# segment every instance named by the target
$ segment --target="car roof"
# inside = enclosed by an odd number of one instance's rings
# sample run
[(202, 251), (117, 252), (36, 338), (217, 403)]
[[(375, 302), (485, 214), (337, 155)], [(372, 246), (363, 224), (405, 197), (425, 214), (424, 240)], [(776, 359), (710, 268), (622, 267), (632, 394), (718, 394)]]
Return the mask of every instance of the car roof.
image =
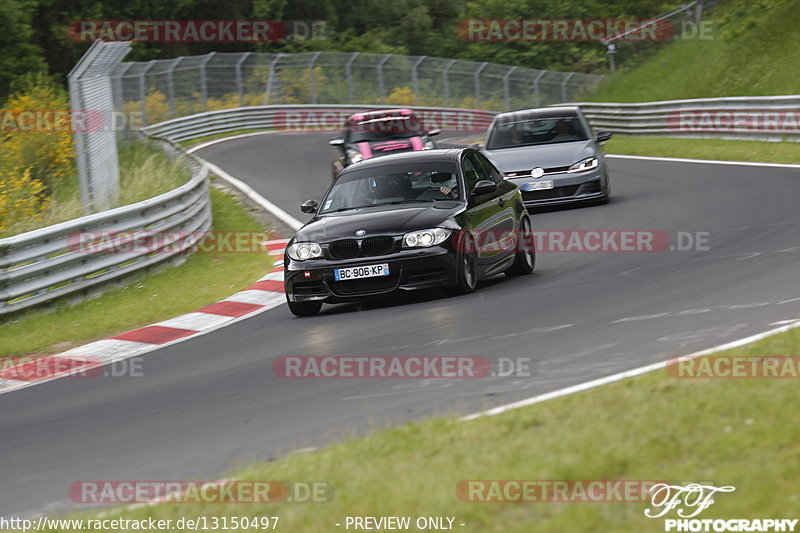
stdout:
[(495, 116), (495, 120), (504, 119), (507, 123), (509, 118), (525, 119), (532, 118), (553, 118), (562, 116), (565, 114), (576, 115), (580, 116), (580, 108), (577, 106), (554, 106), (550, 107), (525, 109), (501, 113)]
[(458, 162), (460, 155), (464, 152), (472, 149), (466, 148), (449, 148), (447, 149), (438, 149), (415, 151), (388, 155), (364, 160), (358, 163), (348, 166), (343, 172), (387, 165), (392, 165), (400, 163), (434, 162)]

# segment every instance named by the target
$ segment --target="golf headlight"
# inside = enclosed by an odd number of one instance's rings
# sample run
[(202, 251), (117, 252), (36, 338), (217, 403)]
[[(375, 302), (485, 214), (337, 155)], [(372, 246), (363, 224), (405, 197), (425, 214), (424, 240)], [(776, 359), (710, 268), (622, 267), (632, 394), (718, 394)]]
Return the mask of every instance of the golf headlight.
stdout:
[(582, 172), (595, 169), (598, 165), (598, 159), (595, 157), (589, 157), (573, 165), (568, 169), (568, 173), (573, 173)]
[(444, 228), (434, 228), (406, 233), (403, 237), (403, 247), (407, 248), (422, 247), (428, 247), (440, 244), (446, 240), (451, 235), (452, 231)]
[(323, 256), (322, 248), (318, 243), (308, 242), (301, 242), (299, 243), (294, 243), (288, 246), (286, 250), (289, 257), (294, 260), (301, 261)]
[(358, 162), (362, 161), (363, 157), (361, 153), (359, 151), (351, 149), (347, 149), (347, 157), (350, 162), (350, 164), (358, 163)]

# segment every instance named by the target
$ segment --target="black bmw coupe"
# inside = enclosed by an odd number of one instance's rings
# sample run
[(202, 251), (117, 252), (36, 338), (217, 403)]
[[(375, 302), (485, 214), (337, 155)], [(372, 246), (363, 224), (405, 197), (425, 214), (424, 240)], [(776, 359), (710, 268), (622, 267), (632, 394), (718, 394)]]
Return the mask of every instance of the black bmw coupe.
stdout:
[(530, 274), (536, 266), (532, 227), (519, 189), (502, 175), (483, 154), (471, 148), (402, 153), (369, 160), (345, 169), (335, 180), (321, 201), (307, 200), (300, 209), (315, 216), (295, 234), (285, 249), (285, 291), (290, 311), (299, 317), (317, 314), (323, 303), (337, 303), (397, 291), (444, 288), (451, 294), (472, 293), (478, 281), (502, 272), (510, 276)]

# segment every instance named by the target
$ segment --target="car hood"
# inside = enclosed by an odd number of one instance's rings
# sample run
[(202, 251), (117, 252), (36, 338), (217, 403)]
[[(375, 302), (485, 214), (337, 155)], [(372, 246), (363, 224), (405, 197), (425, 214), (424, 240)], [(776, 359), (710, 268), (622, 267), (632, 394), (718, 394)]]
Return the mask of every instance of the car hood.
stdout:
[(424, 146), (424, 142), (420, 136), (368, 142), (361, 142), (355, 143), (354, 147), (362, 155), (363, 159), (396, 153), (422, 150)]
[(294, 240), (303, 241), (326, 242), (339, 239), (356, 238), (356, 230), (366, 230), (365, 235), (357, 237), (367, 237), (371, 235), (399, 234), (410, 231), (442, 226), (445, 221), (463, 208), (462, 202), (454, 201), (441, 201), (429, 205), (400, 207), (395, 206), (385, 209), (370, 208), (362, 212), (347, 212), (316, 217), (297, 232)]
[(543, 145), (518, 147), (483, 151), (502, 172), (520, 171), (529, 170), (536, 167), (549, 168), (569, 166), (585, 158), (595, 155), (596, 151), (591, 140)]

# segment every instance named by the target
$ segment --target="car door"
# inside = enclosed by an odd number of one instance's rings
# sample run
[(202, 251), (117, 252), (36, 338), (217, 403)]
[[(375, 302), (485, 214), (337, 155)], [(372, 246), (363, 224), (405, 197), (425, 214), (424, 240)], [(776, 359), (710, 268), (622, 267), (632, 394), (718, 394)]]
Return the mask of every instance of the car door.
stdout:
[(475, 155), (485, 170), (489, 180), (493, 181), (497, 186), (497, 190), (495, 194), (497, 203), (501, 210), (499, 215), (500, 219), (497, 228), (499, 232), (498, 239), (499, 243), (507, 253), (512, 253), (515, 246), (515, 238), (518, 224), (518, 220), (515, 211), (515, 204), (518, 188), (515, 184), (504, 179), (503, 175), (491, 162), (484, 154), (478, 152)]
[[(508, 211), (502, 200), (506, 192), (504, 187), (498, 187), (494, 193), (469, 197), (468, 213), (472, 222), (472, 230), (475, 237), (478, 251), (478, 263), (484, 271), (507, 256), (511, 247), (503, 242), (508, 235), (509, 225)], [(466, 191), (468, 195), (478, 181), (485, 180), (495, 181), (481, 160), (477, 152), (466, 153), (462, 161), (462, 166), (466, 183)], [(513, 232), (513, 216), (510, 228)]]

